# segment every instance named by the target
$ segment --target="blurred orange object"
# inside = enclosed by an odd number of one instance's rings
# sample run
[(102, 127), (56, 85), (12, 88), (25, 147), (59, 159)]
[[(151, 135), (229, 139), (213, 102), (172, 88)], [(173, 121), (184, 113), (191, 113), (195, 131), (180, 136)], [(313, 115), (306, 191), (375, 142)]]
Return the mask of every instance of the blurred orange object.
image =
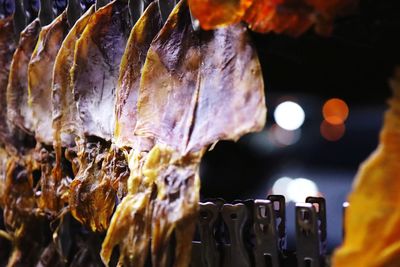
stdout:
[(199, 20), (202, 28), (207, 30), (239, 22), (241, 20), (245, 21), (253, 31), (264, 33), (270, 32), (283, 33), (294, 36), (298, 36), (308, 30), (311, 26), (315, 25), (315, 29), (318, 33), (326, 35), (331, 32), (333, 20), (337, 15), (348, 9), (353, 8), (358, 1), (356, 0), (257, 0), (188, 0), (192, 14)]
[(349, 113), (349, 109), (348, 106), (345, 101), (342, 100), (337, 98), (332, 98), (325, 102), (322, 110), (324, 119), (331, 124), (335, 125), (339, 125), (344, 123), (347, 118)]
[(206, 30), (214, 29), (221, 26), (226, 26), (240, 22), (246, 11), (250, 6), (254, 0), (188, 0), (189, 5), (192, 13), (200, 22), (201, 27)]
[(331, 124), (328, 122), (324, 120), (321, 125), (320, 128), (321, 135), (327, 140), (330, 141), (336, 141), (343, 137), (345, 130), (346, 129), (344, 124)]
[(400, 178), (399, 174), (400, 164), (400, 68), (391, 84), (394, 90), (394, 96), (390, 101), (390, 107), (385, 116), (383, 128), (380, 134), (380, 144), (374, 153), (361, 166), (353, 186), (353, 190), (348, 199), (350, 204), (346, 211), (345, 222), (345, 241), (333, 256), (333, 267), (396, 267), (400, 266), (400, 195)]

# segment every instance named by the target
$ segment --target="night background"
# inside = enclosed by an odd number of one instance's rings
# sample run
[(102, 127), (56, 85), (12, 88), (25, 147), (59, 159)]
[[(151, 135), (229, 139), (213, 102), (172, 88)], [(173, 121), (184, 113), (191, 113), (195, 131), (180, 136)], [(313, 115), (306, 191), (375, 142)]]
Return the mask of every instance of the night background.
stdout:
[[(266, 127), (262, 132), (248, 135), (237, 142), (220, 142), (204, 157), (201, 168), (202, 186), (202, 199), (221, 197), (228, 201), (237, 199), (264, 198), (273, 192), (272, 188), (276, 180), (285, 176), (292, 179), (301, 178), (313, 181), (318, 189), (319, 195), (326, 197), (328, 220), (328, 249), (331, 250), (342, 241), (342, 205), (351, 189), (351, 185), (359, 166), (377, 146), (387, 100), (391, 93), (388, 82), (400, 58), (400, 1), (361, 0), (358, 10), (336, 20), (333, 34), (328, 37), (318, 36), (312, 30), (297, 38), (273, 34), (261, 35), (253, 33), (253, 39), (257, 48), (263, 71), (268, 112)], [(321, 135), (321, 124), (324, 120), (322, 109), (325, 102), (332, 98), (338, 98), (345, 101), (349, 109), (348, 117), (344, 123), (345, 130), (342, 137), (336, 135), (337, 141), (330, 141)], [(289, 140), (276, 140), (276, 135), (285, 137), (285, 131), (275, 124), (274, 115), (275, 109), (281, 102), (290, 101), (299, 104), (304, 111), (305, 117), (304, 124), (298, 130), (286, 132)], [(294, 248), (294, 202), (290, 201), (287, 206), (288, 248)], [(328, 127), (328, 134), (336, 129)]]

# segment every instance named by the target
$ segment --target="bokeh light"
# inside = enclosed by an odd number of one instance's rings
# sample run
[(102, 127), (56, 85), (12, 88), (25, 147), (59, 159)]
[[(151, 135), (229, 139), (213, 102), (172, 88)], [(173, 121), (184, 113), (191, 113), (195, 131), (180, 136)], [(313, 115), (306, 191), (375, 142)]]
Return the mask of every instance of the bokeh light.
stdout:
[(283, 195), (288, 202), (292, 201), (296, 203), (299, 202), (304, 202), (308, 196), (319, 196), (318, 186), (312, 180), (304, 178), (299, 178), (293, 179), (287, 176), (283, 176), (275, 181), (272, 187), (272, 193), (275, 194)]
[(318, 196), (318, 188), (315, 182), (305, 178), (299, 178), (292, 180), (289, 184), (287, 190), (288, 199), (296, 203), (301, 202), (305, 202), (305, 199), (309, 196)]
[(272, 187), (272, 193), (276, 195), (282, 195), (288, 200), (289, 196), (288, 198), (287, 190), (289, 185), (293, 180), (292, 178), (285, 176), (276, 180)]
[(304, 122), (305, 118), (305, 114), (304, 111), (300, 105), (294, 102), (290, 101), (286, 101), (278, 105), (274, 112), (274, 118), (277, 124), (282, 128), (289, 131), (294, 130), (295, 130), (301, 127)]
[(277, 146), (287, 146), (292, 145), (296, 143), (300, 140), (301, 136), (301, 129), (291, 130), (293, 131), (286, 130), (282, 128), (276, 124), (275, 124), (269, 129), (270, 134), (269, 136), (272, 143)]
[(337, 125), (329, 123), (325, 120), (321, 123), (320, 128), (321, 135), (327, 140), (330, 141), (337, 141), (343, 137), (346, 129), (344, 124), (337, 124)]
[(338, 125), (343, 124), (347, 118), (349, 113), (349, 109), (348, 106), (345, 101), (342, 100), (337, 98), (332, 98), (325, 102), (322, 110), (324, 119), (331, 124)]

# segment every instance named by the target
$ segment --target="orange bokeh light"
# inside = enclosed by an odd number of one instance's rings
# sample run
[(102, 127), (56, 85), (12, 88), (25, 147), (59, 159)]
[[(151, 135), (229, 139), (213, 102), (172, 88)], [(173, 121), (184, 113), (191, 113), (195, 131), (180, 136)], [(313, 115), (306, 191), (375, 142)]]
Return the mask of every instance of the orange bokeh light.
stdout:
[(343, 136), (345, 132), (345, 126), (342, 122), (342, 124), (331, 124), (325, 120), (321, 123), (320, 130), (321, 134), (326, 140), (331, 141), (336, 141), (343, 137)]
[(343, 100), (336, 98), (332, 98), (325, 102), (322, 110), (324, 119), (331, 124), (338, 125), (343, 124), (347, 118), (349, 113), (349, 109), (347, 104)]

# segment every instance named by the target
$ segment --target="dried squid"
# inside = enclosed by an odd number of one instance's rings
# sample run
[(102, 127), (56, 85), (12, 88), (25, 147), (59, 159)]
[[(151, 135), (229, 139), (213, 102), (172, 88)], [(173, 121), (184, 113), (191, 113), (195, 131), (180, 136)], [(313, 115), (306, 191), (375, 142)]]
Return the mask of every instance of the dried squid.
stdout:
[[(131, 244), (139, 245), (139, 252), (144, 251), (147, 240), (134, 233), (151, 231), (152, 243), (152, 262), (154, 266), (166, 266), (171, 239), (175, 236), (176, 242), (174, 266), (188, 266), (190, 258), (191, 245), (199, 198), (199, 164), (207, 146), (222, 139), (231, 139), (235, 140), (245, 133), (262, 129), (266, 114), (263, 83), (258, 58), (250, 41), (246, 28), (241, 24), (210, 32), (195, 32), (192, 27), (189, 10), (186, 2), (179, 2), (164, 26), (151, 44), (143, 67), (137, 106), (136, 125), (134, 133), (137, 137), (146, 138), (154, 141), (154, 145), (148, 153), (132, 153), (129, 161), (131, 172), (129, 180), (130, 192), (118, 207), (114, 216), (103, 247), (103, 258), (106, 262), (113, 246), (120, 243), (121, 253), (128, 253), (124, 257), (140, 258), (134, 263), (143, 265), (143, 260), (129, 246), (129, 237), (133, 240)], [(146, 222), (146, 218), (151, 218), (151, 229)]]
[[(52, 83), (52, 110), (53, 142), (56, 159), (55, 165), (52, 171), (52, 185), (53, 197), (51, 200), (59, 209), (69, 202), (69, 188), (73, 175), (77, 173), (79, 167), (76, 156), (76, 149), (75, 138), (79, 138), (79, 119), (72, 92), (70, 71), (72, 67), (73, 63), (76, 41), (78, 40), (94, 12), (94, 6), (92, 6), (73, 26), (64, 40), (55, 59)], [(65, 168), (65, 163), (67, 159), (71, 162), (72, 171)], [(66, 148), (62, 156), (62, 148)]]
[(144, 137), (138, 137), (133, 134), (136, 126), (137, 116), (137, 102), (139, 94), (139, 89), (142, 72), (142, 68), (146, 59), (147, 52), (153, 39), (158, 33), (162, 26), (161, 16), (158, 7), (157, 2), (153, 2), (147, 8), (131, 30), (130, 36), (121, 63), (119, 80), (117, 89), (116, 112), (116, 122), (114, 139), (117, 147), (131, 149), (129, 157), (129, 163), (130, 175), (127, 195), (118, 206), (114, 214), (103, 245), (102, 256), (104, 262), (108, 263), (112, 250), (115, 245), (120, 244), (120, 262), (127, 266), (143, 266), (148, 254), (149, 241), (150, 235), (151, 213), (150, 200), (152, 192), (152, 184), (141, 180), (141, 176), (140, 171), (145, 157), (147, 153), (152, 147), (153, 143), (151, 139)]
[(375, 151), (360, 167), (351, 193), (348, 198), (350, 205), (346, 210), (345, 227), (346, 236), (343, 244), (335, 253), (333, 260), (333, 266), (339, 267), (352, 266), (375, 267), (392, 267), (399, 266), (400, 258), (400, 245), (399, 238), (400, 210), (398, 206), (400, 199), (399, 189), (400, 185), (398, 178), (400, 151), (400, 69), (397, 69), (395, 77), (391, 82), (393, 90), (393, 97), (389, 102), (390, 106), (385, 115), (383, 127), (380, 134), (380, 142), (378, 147)]
[(34, 135), (32, 122), (33, 124), (32, 113), (28, 105), (28, 65), (37, 42), (41, 28), (39, 20), (37, 18), (25, 28), (21, 33), (21, 34), (18, 46), (14, 54), (9, 77), (7, 89), (7, 115), (8, 119), (12, 125), (26, 132), (31, 135)]
[(119, 73), (119, 68), (130, 30), (127, 2), (117, 0), (96, 11), (91, 17), (84, 31), (76, 43), (73, 67), (70, 72), (74, 98), (76, 102), (79, 119), (81, 123), (81, 133), (83, 142), (79, 146), (78, 156), (79, 160), (79, 170), (74, 180), (71, 184), (69, 200), (71, 211), (74, 217), (94, 231), (103, 231), (108, 228), (110, 218), (114, 209), (117, 192), (120, 186), (120, 177), (123, 181), (127, 173), (123, 166), (124, 160), (122, 153), (110, 146), (115, 124), (114, 108), (116, 89)]

